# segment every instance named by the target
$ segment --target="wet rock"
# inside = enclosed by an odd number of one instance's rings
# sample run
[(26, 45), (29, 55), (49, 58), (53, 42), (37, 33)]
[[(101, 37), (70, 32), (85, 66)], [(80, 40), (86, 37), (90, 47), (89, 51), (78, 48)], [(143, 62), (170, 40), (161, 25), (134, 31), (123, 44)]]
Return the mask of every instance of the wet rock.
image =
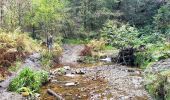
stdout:
[(106, 57), (108, 58), (100, 59), (100, 61), (107, 62), (112, 62), (112, 59), (110, 57)]
[(40, 96), (40, 94), (39, 93), (35, 93), (35, 98), (39, 98)]
[(28, 59), (34, 62), (38, 62), (40, 60), (41, 56), (41, 54), (39, 53), (35, 53), (32, 55), (30, 55)]
[(66, 83), (65, 86), (76, 86), (80, 83), (76, 82), (69, 82), (71, 83)]
[(150, 66), (152, 67), (148, 67), (145, 71), (145, 73), (158, 73), (163, 71), (170, 70), (170, 59), (164, 59), (166, 60), (162, 60), (153, 64), (153, 65)]
[(9, 92), (5, 90), (3, 90), (1, 91), (0, 89), (0, 100), (26, 100), (22, 95), (15, 93)]
[(123, 96), (118, 99), (120, 100), (129, 100), (130, 99), (131, 100), (129, 96)]
[(52, 83), (57, 83), (59, 81), (55, 80), (51, 80)]
[(134, 70), (130, 69), (126, 70), (129, 72), (136, 72)]
[(66, 70), (70, 70), (71, 69), (70, 66), (64, 66), (63, 68)]
[(67, 71), (63, 68), (58, 68), (52, 71), (50, 71), (50, 74), (53, 75), (62, 75), (66, 74)]
[(83, 70), (78, 69), (74, 72), (76, 72), (76, 74), (83, 74), (87, 73)]
[(65, 76), (73, 78), (74, 77), (76, 76), (73, 74), (66, 74)]

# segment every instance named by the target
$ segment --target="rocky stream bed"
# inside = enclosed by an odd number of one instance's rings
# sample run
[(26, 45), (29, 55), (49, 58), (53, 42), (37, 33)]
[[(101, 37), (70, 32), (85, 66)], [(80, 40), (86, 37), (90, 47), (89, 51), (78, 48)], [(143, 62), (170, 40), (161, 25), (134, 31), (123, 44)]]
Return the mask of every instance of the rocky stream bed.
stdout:
[[(61, 58), (63, 63), (65, 63), (65, 67), (61, 68), (59, 68), (51, 69), (50, 74), (50, 82), (42, 87), (40, 93), (40, 97), (36, 99), (45, 100), (56, 100), (56, 96), (48, 95), (50, 94), (46, 92), (50, 89), (51, 90), (61, 97), (66, 100), (152, 100), (152, 99), (147, 92), (144, 87), (143, 71), (141, 69), (133, 68), (129, 68), (129, 67), (116, 64), (106, 65), (105, 64), (101, 65), (96, 65), (90, 66), (85, 64), (83, 65), (79, 65), (79, 67), (73, 66), (69, 66), (67, 65), (74, 63), (72, 64), (76, 65), (76, 61), (79, 57), (80, 50), (82, 50), (83, 46), (70, 46), (66, 45), (65, 47), (64, 45), (64, 50), (63, 57)], [(0, 82), (0, 100), (27, 100), (27, 99), (18, 94), (14, 93), (11, 93), (6, 90), (9, 83), (12, 78), (15, 77), (22, 68), (29, 65), (31, 69), (35, 69), (37, 70), (41, 69), (41, 67), (38, 61), (39, 57), (40, 57), (39, 54), (35, 53), (27, 58), (17, 73), (15, 73), (6, 80), (2, 82)]]

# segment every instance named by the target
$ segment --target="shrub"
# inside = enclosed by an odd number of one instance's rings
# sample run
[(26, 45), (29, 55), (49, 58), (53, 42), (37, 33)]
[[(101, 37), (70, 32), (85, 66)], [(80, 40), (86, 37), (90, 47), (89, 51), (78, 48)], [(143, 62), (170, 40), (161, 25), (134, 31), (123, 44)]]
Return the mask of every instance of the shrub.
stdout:
[(60, 45), (56, 43), (54, 43), (53, 47), (54, 47), (52, 51), (52, 54), (55, 56), (60, 56), (63, 50), (62, 49)]
[(106, 42), (105, 43), (104, 39), (99, 39), (101, 40), (92, 40), (86, 45), (89, 47), (93, 50), (96, 51), (104, 50)]
[(59, 44), (55, 43), (53, 46), (52, 52), (51, 50), (50, 53), (47, 49), (47, 48), (41, 50), (41, 59), (40, 60), (43, 67), (48, 70), (52, 65), (53, 61), (55, 62), (53, 63), (59, 63), (59, 57), (61, 56), (62, 50), (61, 46)]
[(170, 96), (169, 94), (170, 92), (170, 84), (167, 79), (168, 76), (169, 78), (170, 74), (170, 71), (168, 70), (166, 71), (164, 71), (160, 73), (152, 74), (147, 74), (145, 78), (146, 88), (153, 97), (157, 100), (169, 100)]
[(81, 51), (80, 56), (91, 56), (92, 55), (92, 51), (91, 47), (90, 47), (86, 45), (85, 45), (84, 49)]
[(135, 65), (142, 67), (147, 66), (147, 63), (148, 65), (150, 61), (151, 63), (152, 58), (151, 54), (148, 52), (139, 52), (135, 54)]
[(26, 87), (29, 89), (30, 89), (30, 91), (34, 93), (34, 92), (38, 92), (40, 88), (41, 85), (48, 80), (48, 73), (44, 71), (37, 72), (32, 70), (28, 68), (26, 68), (22, 70), (17, 77), (14, 78), (9, 85), (8, 90), (13, 91), (20, 92), (21, 88)]
[(170, 9), (170, 1), (167, 1), (168, 3), (162, 6), (158, 9), (158, 13), (155, 15), (154, 20), (155, 18), (154, 24), (155, 22), (155, 26), (157, 30), (163, 32), (161, 33), (166, 33), (170, 28), (170, 23), (169, 25), (170, 21), (170, 11), (169, 13)]
[(0, 34), (0, 45), (1, 45), (0, 47), (8, 49), (13, 48), (15, 48), (19, 51), (31, 52), (38, 51), (41, 49), (40, 46), (41, 45), (38, 45), (37, 41), (34, 40), (30, 37), (29, 36), (27, 33), (23, 33), (16, 31), (12, 32), (8, 32), (10, 33), (2, 32)]
[(105, 25), (101, 31), (101, 34), (103, 38), (107, 41), (107, 44), (109, 44), (118, 48), (129, 46), (129, 45), (132, 46), (140, 44), (141, 41), (138, 38), (139, 33), (137, 29), (136, 28), (131, 26), (128, 24), (124, 25), (120, 25), (114, 22), (110, 21), (107, 21)]
[(45, 69), (49, 69), (52, 65), (53, 54), (47, 50), (44, 49), (41, 53), (41, 60), (40, 58), (41, 64)]

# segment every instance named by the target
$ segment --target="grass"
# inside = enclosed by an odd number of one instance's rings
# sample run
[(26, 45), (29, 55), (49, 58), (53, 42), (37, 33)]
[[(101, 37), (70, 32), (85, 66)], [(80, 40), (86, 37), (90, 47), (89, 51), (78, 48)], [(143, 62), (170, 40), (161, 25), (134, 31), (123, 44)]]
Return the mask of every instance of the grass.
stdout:
[(14, 65), (16, 66), (12, 66), (8, 68), (8, 71), (12, 72), (16, 72), (20, 67), (22, 63), (19, 61), (17, 61), (17, 63), (16, 61)]
[(27, 33), (21, 33), (21, 32), (17, 30), (13, 32), (7, 32), (9, 33), (5, 32), (0, 32), (0, 47), (8, 49), (14, 48), (20, 51), (23, 50), (21, 51), (30, 52), (35, 52), (41, 50), (41, 48), (39, 44), (38, 44), (36, 40), (34, 40), (30, 37), (29, 36)]
[(52, 65), (53, 54), (50, 52), (47, 51), (49, 50), (44, 50), (41, 54), (41, 59), (40, 60), (41, 64), (45, 70), (51, 69), (50, 68)]
[(30, 90), (25, 92), (30, 92), (30, 94), (32, 93), (39, 92), (40, 87), (43, 83), (47, 82), (48, 78), (48, 73), (44, 71), (34, 71), (29, 68), (26, 68), (22, 70), (17, 77), (14, 78), (9, 85), (8, 90), (10, 91), (14, 91), (19, 93), (23, 92), (21, 90), (25, 87), (28, 89), (26, 90)]
[(114, 47), (110, 45), (107, 45), (103, 48), (106, 50), (115, 50), (117, 48), (114, 48)]
[(68, 44), (80, 45), (81, 44), (87, 44), (88, 42), (88, 40), (76, 39), (65, 39), (64, 38), (63, 43)]

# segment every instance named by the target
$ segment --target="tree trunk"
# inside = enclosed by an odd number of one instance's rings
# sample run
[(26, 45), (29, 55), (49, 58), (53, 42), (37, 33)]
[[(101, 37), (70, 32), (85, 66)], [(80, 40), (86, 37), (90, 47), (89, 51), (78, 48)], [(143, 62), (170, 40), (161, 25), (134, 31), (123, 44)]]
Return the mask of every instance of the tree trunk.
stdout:
[(4, 11), (3, 7), (4, 5), (4, 1), (2, 0), (0, 2), (0, 27), (4, 26), (3, 25), (3, 21), (4, 19), (3, 20), (4, 15)]

